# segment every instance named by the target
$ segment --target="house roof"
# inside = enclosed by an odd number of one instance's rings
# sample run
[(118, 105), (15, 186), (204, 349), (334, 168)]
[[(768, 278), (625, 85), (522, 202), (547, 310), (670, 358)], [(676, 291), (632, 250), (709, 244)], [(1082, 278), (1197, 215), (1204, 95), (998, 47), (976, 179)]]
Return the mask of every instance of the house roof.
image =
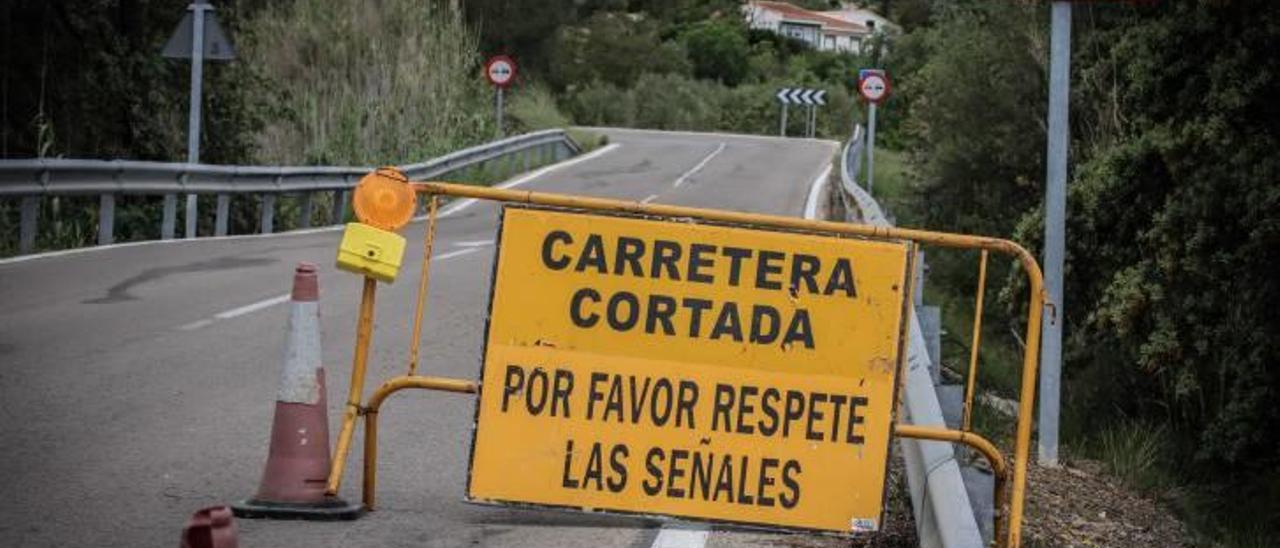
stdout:
[(838, 34), (865, 34), (870, 33), (870, 29), (862, 25), (801, 8), (785, 2), (765, 1), (757, 1), (752, 3), (760, 8), (779, 13), (785, 20), (800, 21), (821, 25), (825, 33)]

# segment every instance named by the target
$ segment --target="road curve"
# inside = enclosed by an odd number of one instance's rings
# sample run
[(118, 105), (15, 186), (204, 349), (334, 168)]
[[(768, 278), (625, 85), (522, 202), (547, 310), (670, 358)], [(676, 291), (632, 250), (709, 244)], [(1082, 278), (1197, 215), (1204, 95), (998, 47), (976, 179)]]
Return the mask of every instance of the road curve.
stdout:
[[(326, 230), (299, 234), (157, 243), (80, 252), (0, 264), (0, 493), (0, 546), (173, 545), (187, 516), (198, 508), (245, 498), (255, 491), (265, 454), (287, 315), (285, 303), (294, 263), (306, 260), (320, 265), (321, 306), (333, 436), (348, 381), (360, 280), (331, 266), (341, 232)], [(378, 511), (351, 523), (311, 523), (239, 520), (242, 546), (650, 546), (658, 534), (657, 522), (631, 518), (473, 506), (462, 502), (473, 409), (470, 397), (409, 391), (394, 397), (382, 408)], [(766, 137), (606, 129), (612, 148), (533, 176), (514, 179), (524, 189), (801, 216), (812, 184), (837, 152), (835, 142)], [(491, 203), (453, 204), (439, 226), (420, 372), (465, 378), (477, 378), (498, 208)], [(409, 243), (400, 282), (381, 288), (367, 387), (404, 371), (422, 237), (421, 222), (406, 228)], [(358, 448), (348, 468), (343, 496), (358, 500)], [(731, 533), (714, 533), (711, 544), (735, 544)]]

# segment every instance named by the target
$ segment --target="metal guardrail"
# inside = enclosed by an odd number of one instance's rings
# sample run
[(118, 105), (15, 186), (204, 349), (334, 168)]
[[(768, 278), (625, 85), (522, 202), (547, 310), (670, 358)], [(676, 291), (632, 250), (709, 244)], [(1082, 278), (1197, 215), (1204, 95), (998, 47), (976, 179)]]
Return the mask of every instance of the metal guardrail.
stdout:
[[(338, 225), (346, 215), (345, 194), (374, 167), (302, 167), (218, 165), (115, 160), (60, 159), (0, 160), (0, 197), (22, 197), (19, 252), (28, 253), (34, 248), (40, 202), (44, 196), (100, 195), (98, 246), (114, 242), (114, 208), (116, 195), (165, 195), (161, 226), (161, 239), (174, 238), (177, 194), (217, 194), (215, 236), (226, 236), (230, 200), (233, 195), (258, 194), (263, 196), (260, 233), (272, 233), (275, 195), (289, 193), (303, 193), (302, 228), (310, 227), (313, 192), (335, 192), (335, 206), (331, 222)], [(431, 180), (470, 167), (509, 157), (508, 172), (527, 170), (534, 162), (547, 163), (580, 153), (582, 149), (563, 130), (553, 129), (519, 135), (454, 152), (431, 160), (399, 167), (402, 172), (416, 180)]]
[[(900, 437), (919, 545), (929, 547), (980, 547), (985, 545), (950, 443)], [(902, 395), (902, 410), (906, 422), (913, 425), (946, 427), (930, 373), (931, 363), (918, 316), (912, 313), (909, 325), (906, 380)], [(876, 200), (856, 182), (864, 153), (865, 131), (858, 125), (842, 151), (841, 198), (845, 206), (846, 220), (887, 227), (893, 226)], [(860, 213), (860, 221), (855, 215), (854, 208)]]

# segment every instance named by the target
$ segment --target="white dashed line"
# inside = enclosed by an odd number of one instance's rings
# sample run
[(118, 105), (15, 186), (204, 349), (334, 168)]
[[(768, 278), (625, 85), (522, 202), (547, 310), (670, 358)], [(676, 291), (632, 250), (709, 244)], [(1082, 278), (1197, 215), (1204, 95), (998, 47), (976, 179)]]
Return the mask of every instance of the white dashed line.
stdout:
[[(495, 186), (495, 188), (506, 189), (521, 185), (552, 171), (596, 158), (620, 147), (619, 143), (613, 143), (586, 154), (558, 163), (543, 167), (514, 179)], [(467, 198), (458, 201), (447, 207), (438, 214), (442, 218), (455, 214), (476, 202), (475, 198)]]
[(640, 201), (641, 204), (647, 204), (651, 202), (653, 200), (659, 197), (660, 196), (656, 194), (652, 194)]
[(478, 250), (475, 246), (448, 252), (432, 256), (432, 261), (440, 261), (455, 257), (469, 254)]
[(698, 172), (709, 163), (712, 159), (723, 151), (726, 147), (726, 143), (720, 142), (717, 148), (712, 152), (702, 159), (699, 163), (676, 179), (673, 183), (673, 188), (678, 188), (684, 184), (690, 177)]
[[(177, 329), (183, 331), (192, 331), (206, 327), (222, 320), (231, 319), (242, 316), (290, 301), (291, 294), (286, 293), (229, 310), (217, 313), (212, 316), (181, 325)], [(441, 261), (477, 252), (479, 246), (472, 246), (432, 256), (432, 261)]]
[(284, 294), (230, 310), (215, 314), (214, 318), (221, 320), (230, 319), (247, 314), (286, 302), (290, 299), (291, 294)]

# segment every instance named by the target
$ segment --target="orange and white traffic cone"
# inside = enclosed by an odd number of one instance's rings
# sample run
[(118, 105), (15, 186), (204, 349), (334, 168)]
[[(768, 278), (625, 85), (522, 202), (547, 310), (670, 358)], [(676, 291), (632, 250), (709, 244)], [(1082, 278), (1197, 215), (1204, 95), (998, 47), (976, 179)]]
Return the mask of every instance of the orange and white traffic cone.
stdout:
[(327, 403), (321, 354), (318, 291), (316, 266), (300, 262), (295, 272), (284, 365), (276, 400), (269, 454), (258, 492), (253, 498), (233, 505), (235, 516), (257, 518), (330, 520), (355, 519), (362, 511), (362, 506), (324, 495), (330, 466)]

